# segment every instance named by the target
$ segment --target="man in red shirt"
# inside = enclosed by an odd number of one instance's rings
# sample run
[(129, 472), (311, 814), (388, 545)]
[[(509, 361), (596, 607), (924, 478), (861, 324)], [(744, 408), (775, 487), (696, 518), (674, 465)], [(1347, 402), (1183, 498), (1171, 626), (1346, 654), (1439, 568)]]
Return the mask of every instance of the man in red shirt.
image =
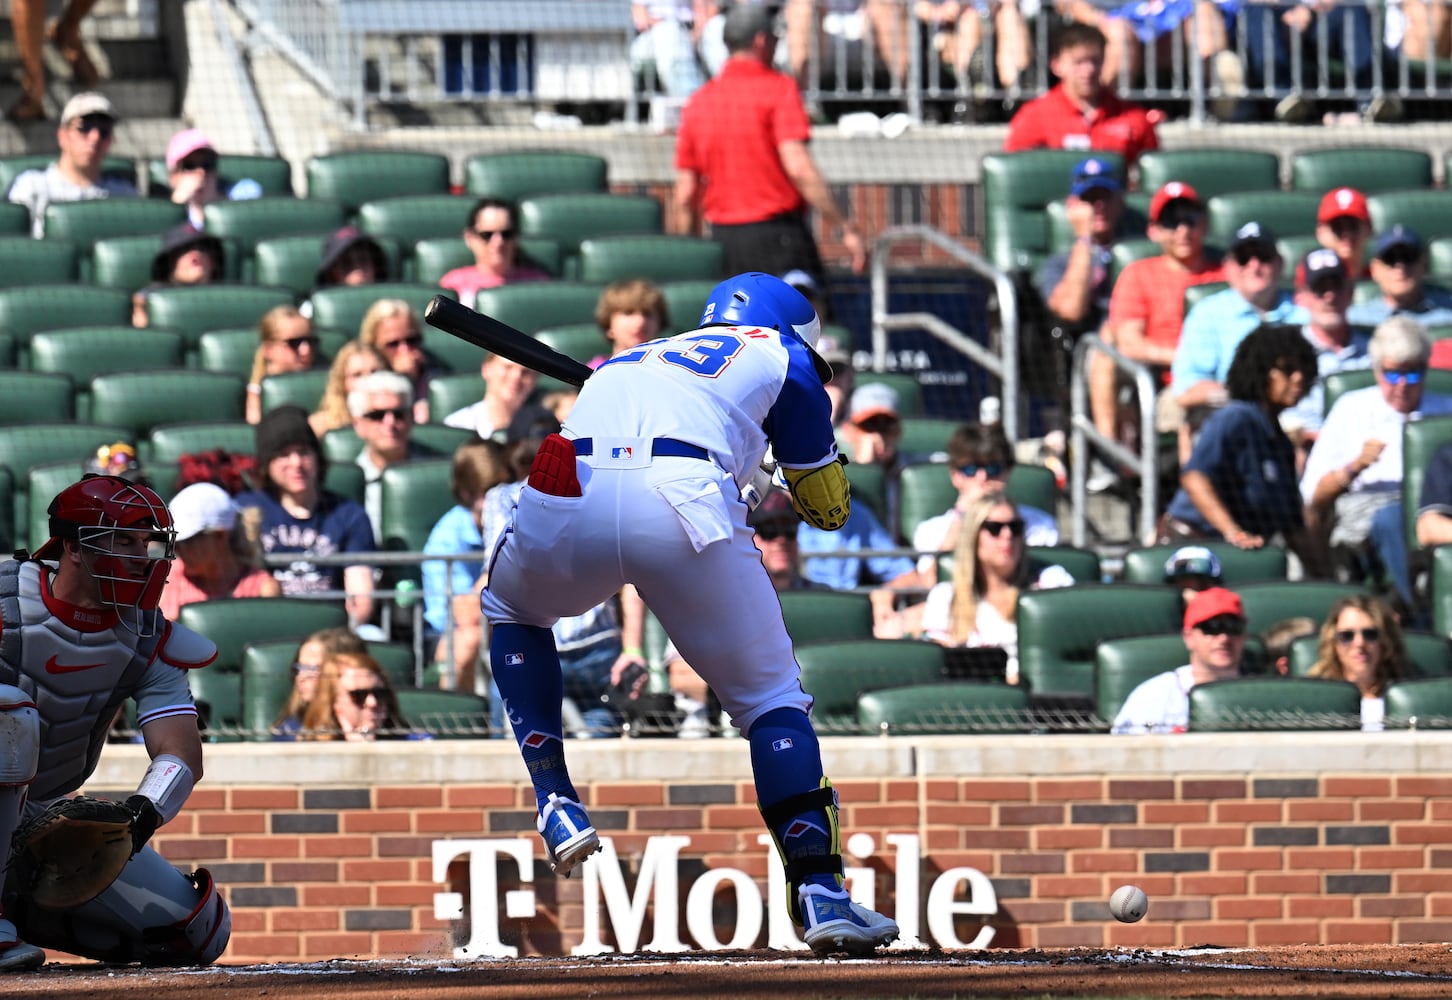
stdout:
[[(1133, 262), (1119, 274), (1110, 301), (1108, 317), (1100, 334), (1126, 356), (1151, 368), (1166, 386), (1183, 324), (1185, 290), (1192, 285), (1226, 280), (1221, 264), (1205, 255), (1206, 211), (1196, 191), (1186, 183), (1174, 181), (1165, 184), (1150, 201), (1148, 236), (1162, 247), (1162, 255)], [(1090, 366), (1090, 402), (1096, 429), (1108, 436), (1119, 438), (1118, 375), (1115, 367), (1104, 354), (1095, 354)], [(1157, 425), (1160, 430), (1177, 429), (1173, 400), (1163, 392), (1161, 403), (1157, 408)], [(1091, 477), (1100, 489), (1111, 486), (1112, 474)]]
[(1006, 153), (1038, 148), (1094, 149), (1121, 153), (1128, 165), (1133, 165), (1141, 154), (1158, 148), (1154, 117), (1142, 107), (1123, 101), (1101, 82), (1106, 40), (1101, 30), (1090, 25), (1072, 22), (1056, 32), (1051, 43), (1050, 68), (1060, 82), (1048, 92), (1024, 105), (1012, 118), (1004, 146)]
[(810, 125), (797, 85), (791, 78), (771, 68), (776, 41), (768, 11), (760, 4), (737, 4), (726, 15), (723, 37), (730, 55), (718, 76), (695, 92), (683, 110), (676, 151), (671, 231), (699, 236), (703, 217), (710, 224), (713, 237), (724, 246), (724, 273), (759, 271), (780, 275), (796, 269), (808, 272), (821, 285), (825, 283), (824, 269), (805, 212), (810, 206), (832, 227), (840, 229), (854, 272), (866, 269), (867, 249), (859, 230), (845, 218), (809, 152)]

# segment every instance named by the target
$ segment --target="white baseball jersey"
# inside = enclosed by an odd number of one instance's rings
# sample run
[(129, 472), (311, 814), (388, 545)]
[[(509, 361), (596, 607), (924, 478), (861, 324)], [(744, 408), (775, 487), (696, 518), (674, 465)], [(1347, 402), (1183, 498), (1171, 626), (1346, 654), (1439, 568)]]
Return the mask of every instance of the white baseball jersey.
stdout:
[(556, 496), (524, 485), (512, 521), (495, 548), (481, 607), (489, 620), (543, 627), (600, 603), (626, 583), (633, 583), (685, 658), (716, 692), (738, 727), (746, 730), (756, 718), (777, 707), (809, 708), (774, 589), (760, 562), (739, 490), (757, 469), (769, 442), (780, 465), (812, 469), (836, 460), (829, 401), (808, 349), (797, 339), (766, 328), (714, 327), (644, 344), (611, 358), (587, 381), (562, 433), (575, 441), (581, 496)]

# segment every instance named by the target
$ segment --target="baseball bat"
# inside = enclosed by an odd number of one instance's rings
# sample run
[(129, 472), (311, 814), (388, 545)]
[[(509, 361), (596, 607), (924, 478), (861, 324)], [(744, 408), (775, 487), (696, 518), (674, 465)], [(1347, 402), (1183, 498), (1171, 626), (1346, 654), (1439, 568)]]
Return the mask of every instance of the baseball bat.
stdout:
[(424, 319), (432, 326), (483, 349), (500, 355), (543, 374), (580, 388), (593, 372), (587, 366), (551, 348), (510, 325), (493, 317), (480, 313), (450, 298), (435, 295), (425, 308)]

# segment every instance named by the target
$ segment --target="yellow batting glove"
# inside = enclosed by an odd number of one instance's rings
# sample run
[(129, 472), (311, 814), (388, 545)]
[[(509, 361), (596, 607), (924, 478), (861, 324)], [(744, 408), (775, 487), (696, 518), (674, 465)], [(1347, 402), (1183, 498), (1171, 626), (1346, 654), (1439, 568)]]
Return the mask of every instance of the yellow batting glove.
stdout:
[(835, 461), (826, 465), (812, 469), (798, 469), (780, 468), (780, 472), (788, 482), (794, 506), (803, 519), (814, 526), (831, 531), (839, 530), (845, 525), (851, 508), (850, 485), (841, 462)]

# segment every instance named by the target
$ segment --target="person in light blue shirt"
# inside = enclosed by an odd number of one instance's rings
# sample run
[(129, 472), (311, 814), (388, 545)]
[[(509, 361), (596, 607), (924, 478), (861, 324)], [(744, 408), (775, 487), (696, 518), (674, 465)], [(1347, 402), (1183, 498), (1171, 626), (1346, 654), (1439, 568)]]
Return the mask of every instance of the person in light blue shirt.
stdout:
[[(890, 592), (893, 588), (917, 586), (918, 580), (914, 560), (907, 556), (860, 556), (859, 552), (887, 550), (901, 547), (864, 502), (854, 502), (846, 523), (840, 530), (829, 532), (803, 522), (798, 533), (798, 544), (803, 557), (803, 574), (808, 580), (841, 590), (874, 585), (882, 588), (874, 594), (874, 611), (884, 615), (891, 612), (895, 595)], [(840, 558), (822, 559), (804, 558), (821, 553), (840, 554)]]
[(1306, 316), (1289, 291), (1279, 287), (1284, 265), (1271, 230), (1252, 220), (1238, 229), (1229, 247), (1224, 267), (1230, 287), (1198, 301), (1187, 313), (1171, 370), (1171, 392), (1178, 404), (1188, 411), (1198, 407), (1223, 405), (1227, 398), (1225, 386), (1232, 358), (1241, 341), (1262, 324), (1303, 323)]
[(1425, 284), (1428, 267), (1426, 248), (1419, 234), (1408, 226), (1396, 224), (1378, 237), (1370, 265), (1371, 276), (1380, 289), (1381, 295), (1375, 301), (1356, 304), (1348, 309), (1348, 318), (1352, 325), (1374, 327), (1390, 317), (1405, 315), (1426, 327), (1452, 326), (1452, 292)]

